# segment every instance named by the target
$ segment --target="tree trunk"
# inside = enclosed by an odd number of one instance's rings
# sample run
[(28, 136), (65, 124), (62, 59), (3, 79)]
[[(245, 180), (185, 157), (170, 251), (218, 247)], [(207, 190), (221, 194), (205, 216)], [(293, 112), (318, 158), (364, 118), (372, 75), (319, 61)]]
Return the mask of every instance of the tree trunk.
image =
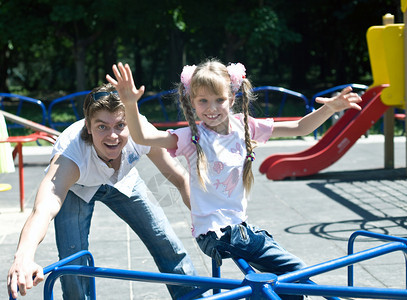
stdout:
[(81, 91), (85, 90), (86, 84), (85, 80), (86, 80), (85, 72), (86, 52), (86, 48), (85, 44), (83, 40), (78, 40), (75, 46), (74, 51), (75, 62), (76, 72), (76, 87), (77, 91)]
[(0, 50), (0, 92), (8, 93), (9, 89), (7, 85), (7, 74), (9, 62), (9, 57), (10, 53), (9, 52), (8, 45), (3, 45)]
[[(85, 72), (86, 52), (86, 44), (83, 40), (79, 40), (75, 43), (74, 52), (75, 63), (76, 73), (76, 91), (81, 91), (86, 90), (86, 76)], [(81, 97), (78, 100), (78, 108), (82, 108), (83, 106), (84, 99), (85, 98)], [(78, 109), (78, 113), (82, 119), (84, 117), (82, 109)]]
[(179, 74), (181, 73), (183, 65), (183, 59), (184, 43), (181, 31), (174, 29), (171, 32), (171, 40), (170, 63), (170, 67), (169, 69), (170, 73), (168, 79), (169, 77), (171, 83), (178, 82), (179, 80)]

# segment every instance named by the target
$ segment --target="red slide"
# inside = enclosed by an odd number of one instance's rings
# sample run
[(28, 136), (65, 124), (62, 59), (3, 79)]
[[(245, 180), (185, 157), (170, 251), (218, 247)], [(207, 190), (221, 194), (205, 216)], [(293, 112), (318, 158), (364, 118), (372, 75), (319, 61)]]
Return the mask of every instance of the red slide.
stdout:
[(363, 94), (361, 104), (362, 110), (348, 109), (342, 117), (328, 130), (317, 144), (303, 151), (289, 154), (274, 154), (265, 159), (260, 167), (260, 172), (267, 175), (267, 178), (273, 180), (281, 180), (288, 177), (300, 177), (314, 174), (331, 165), (344, 155), (353, 145), (383, 114), (389, 107), (382, 103), (380, 97), (381, 91), (388, 85), (381, 85), (369, 89)]

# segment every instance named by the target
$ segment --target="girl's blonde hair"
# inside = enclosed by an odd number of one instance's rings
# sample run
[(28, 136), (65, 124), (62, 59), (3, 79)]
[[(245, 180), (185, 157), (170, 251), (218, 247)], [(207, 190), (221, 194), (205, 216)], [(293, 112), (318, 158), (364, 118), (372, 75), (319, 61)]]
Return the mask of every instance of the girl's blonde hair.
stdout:
[[(185, 117), (191, 130), (192, 138), (192, 142), (196, 145), (197, 153), (197, 173), (201, 186), (206, 189), (205, 184), (209, 181), (207, 175), (207, 160), (204, 152), (199, 143), (199, 136), (191, 100), (195, 98), (199, 88), (203, 87), (218, 95), (222, 94), (226, 86), (228, 89), (230, 99), (234, 99), (237, 91), (236, 86), (231, 85), (231, 79), (226, 66), (217, 60), (212, 59), (199, 64), (194, 70), (190, 81), (187, 85), (180, 83), (178, 87), (179, 94), (179, 98), (183, 111)], [(247, 154), (244, 165), (243, 172), (243, 183), (246, 191), (249, 192), (253, 183), (252, 162), (254, 158), (253, 145), (250, 134), (248, 122), (249, 116), (249, 103), (255, 98), (252, 92), (252, 86), (249, 80), (243, 76), (239, 89), (242, 95), (242, 108), (244, 119), (245, 142)]]

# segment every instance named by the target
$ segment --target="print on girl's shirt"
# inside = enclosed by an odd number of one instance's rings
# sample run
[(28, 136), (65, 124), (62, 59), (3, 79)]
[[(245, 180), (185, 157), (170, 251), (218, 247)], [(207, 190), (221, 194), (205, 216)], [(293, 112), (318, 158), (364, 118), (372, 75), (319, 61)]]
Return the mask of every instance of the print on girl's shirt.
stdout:
[(244, 149), (240, 142), (232, 142), (235, 143), (235, 147), (229, 145), (225, 147), (228, 151), (222, 153), (222, 156), (220, 156), (221, 161), (215, 161), (212, 166), (212, 171), (217, 174), (214, 174), (216, 179), (213, 185), (215, 188), (230, 197), (235, 189), (239, 182), (240, 176), (241, 163), (243, 159)]
[(213, 170), (218, 174), (220, 174), (224, 167), (224, 164), (222, 163), (223, 162), (218, 161), (214, 162), (213, 166)]
[(239, 177), (239, 172), (238, 168), (233, 168), (229, 175), (228, 176), (225, 181), (221, 182), (217, 179), (214, 185), (218, 190), (219, 186), (220, 185), (222, 185), (224, 187), (223, 191), (226, 195), (227, 193), (229, 198), (231, 195), (238, 183)]
[(232, 153), (240, 155), (242, 154), (242, 148), (241, 144), (237, 143), (236, 144), (236, 148), (231, 148), (230, 152), (231, 150), (231, 154)]

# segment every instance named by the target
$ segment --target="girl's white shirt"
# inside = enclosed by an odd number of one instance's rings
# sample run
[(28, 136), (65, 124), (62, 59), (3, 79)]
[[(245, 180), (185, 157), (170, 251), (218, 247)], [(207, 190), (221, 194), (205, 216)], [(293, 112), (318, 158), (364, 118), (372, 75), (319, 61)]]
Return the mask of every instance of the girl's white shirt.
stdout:
[(56, 141), (52, 151), (51, 158), (55, 155), (59, 154), (71, 160), (78, 166), (80, 173), (80, 179), (69, 189), (85, 201), (89, 202), (101, 185), (106, 184), (114, 187), (126, 196), (130, 197), (135, 183), (140, 179), (139, 173), (135, 167), (141, 156), (150, 152), (150, 147), (136, 144), (130, 136), (122, 151), (120, 167), (117, 172), (112, 168), (110, 168), (99, 158), (93, 145), (86, 144), (80, 137), (81, 131), (85, 124), (84, 119), (76, 122), (63, 131)]
[[(208, 163), (208, 174), (209, 182), (206, 186), (207, 191), (203, 190), (199, 182), (196, 167), (196, 147), (191, 141), (191, 132), (189, 127), (169, 131), (178, 136), (177, 149), (168, 150), (172, 156), (185, 156), (187, 161), (190, 175), (191, 199), (192, 234), (195, 238), (210, 231), (214, 231), (221, 237), (221, 229), (227, 226), (241, 223), (247, 220), (246, 210), (247, 206), (247, 196), (244, 190), (242, 172), (247, 153), (244, 138), (244, 123), (242, 114), (237, 114), (230, 117), (231, 132), (227, 135), (221, 135), (210, 129), (201, 122), (198, 126), (199, 142), (205, 153)], [(249, 118), (249, 127), (252, 140), (263, 143), (269, 139), (272, 133), (274, 123), (273, 119), (259, 119)]]

